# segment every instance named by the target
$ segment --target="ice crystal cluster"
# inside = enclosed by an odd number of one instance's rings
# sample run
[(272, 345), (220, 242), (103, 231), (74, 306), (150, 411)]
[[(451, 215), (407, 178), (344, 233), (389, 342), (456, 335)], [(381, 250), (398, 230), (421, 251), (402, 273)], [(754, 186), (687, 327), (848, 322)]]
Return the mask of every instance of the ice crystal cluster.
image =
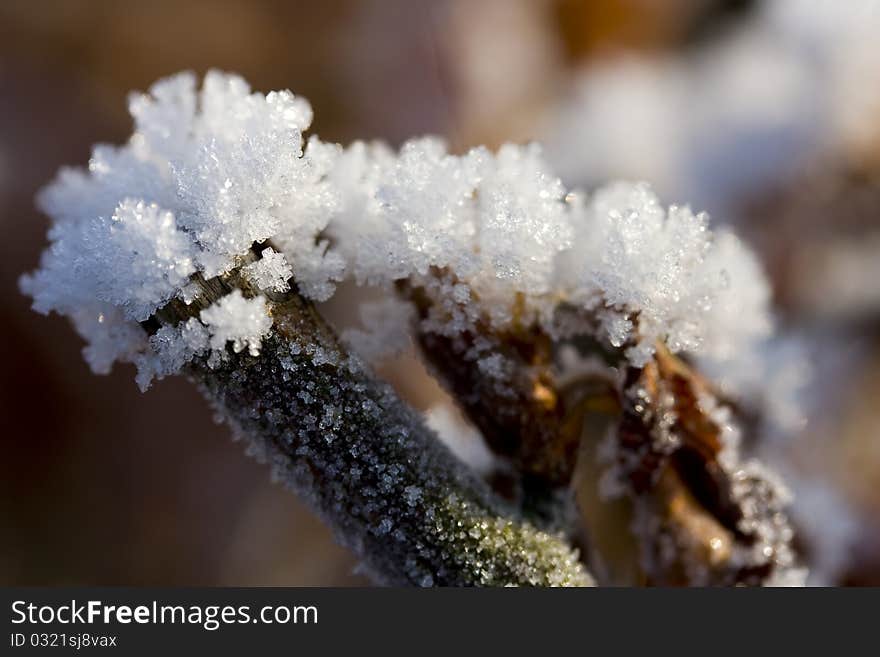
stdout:
[(269, 250), (244, 273), (265, 289), (283, 290), (293, 272), (302, 290), (320, 299), (331, 292), (328, 282), (339, 275), (341, 264), (325, 256), (326, 245), (314, 238), (327, 222), (335, 199), (325, 180), (327, 162), (304, 153), (303, 134), (313, 115), (307, 102), (286, 91), (256, 95), (240, 77), (211, 72), (197, 93), (195, 76), (184, 73), (156, 83), (148, 94), (133, 94), (128, 104), (135, 123), (134, 133), (125, 146), (96, 145), (87, 170), (65, 169), (39, 196), (39, 206), (52, 218), (51, 245), (42, 258), (41, 269), (22, 280), (22, 288), (34, 298), (35, 309), (68, 315), (88, 344), (84, 354), (95, 372), (106, 372), (114, 361), (137, 362), (145, 384), (153, 373), (173, 372), (187, 356), (213, 348), (220, 355), (227, 343), (256, 350), (269, 325), (264, 302), (234, 297), (222, 300), (173, 336), (169, 330), (148, 341), (137, 323), (147, 320), (155, 310), (175, 298), (191, 301), (190, 277), (197, 274), (207, 279), (230, 270), (250, 247), (271, 237), (287, 256)]
[[(328, 225), (358, 282), (389, 283), (402, 279), (426, 289), (435, 302), (424, 328), (452, 336), (482, 321), (499, 330), (534, 322), (554, 334), (576, 330), (595, 331), (587, 325), (599, 322), (599, 336), (617, 347), (628, 344), (633, 364), (644, 364), (657, 340), (665, 340), (674, 351), (691, 351), (723, 362), (741, 354), (769, 332), (768, 289), (755, 259), (731, 232), (711, 232), (706, 214), (694, 214), (687, 206), (664, 207), (647, 184), (620, 182), (601, 188), (591, 195), (567, 190), (545, 161), (537, 145), (506, 145), (494, 154), (481, 147), (455, 156), (436, 138), (407, 142), (396, 157), (383, 147), (355, 144), (341, 155), (343, 164), (336, 184), (343, 190), (342, 212)], [(562, 327), (555, 313), (562, 304), (580, 309), (584, 322)]]
[(194, 355), (211, 350), (221, 359), (227, 344), (256, 353), (271, 324), (264, 299), (235, 296), (219, 301), (183, 326), (166, 327), (148, 339), (139, 324), (172, 299), (192, 302), (192, 276), (209, 279), (234, 269), (254, 244), (271, 243), (242, 273), (260, 289), (284, 291), (292, 275), (302, 295), (325, 300), (346, 269), (361, 283), (388, 284), (403, 280), (426, 289), (436, 302), (425, 328), (451, 335), (481, 321), (497, 328), (536, 323), (558, 334), (555, 312), (562, 304), (577, 309), (585, 320), (578, 330), (592, 330), (615, 346), (626, 346), (633, 364), (644, 364), (660, 339), (674, 351), (688, 351), (724, 361), (748, 351), (752, 342), (768, 332), (767, 288), (752, 256), (730, 232), (711, 232), (707, 217), (684, 206), (665, 207), (645, 183), (615, 183), (590, 194), (567, 190), (546, 163), (538, 146), (505, 145), (496, 154), (480, 147), (461, 155), (450, 154), (440, 139), (410, 140), (397, 153), (382, 145), (357, 143), (347, 148), (301, 137), (312, 117), (308, 103), (288, 92), (253, 93), (241, 78), (212, 71), (198, 92), (194, 76), (185, 73), (156, 83), (148, 95), (133, 95), (129, 103), (136, 129), (126, 146), (96, 146), (87, 171), (67, 169), (40, 195), (40, 205), (52, 219), (51, 243), (38, 270), (21, 281), (37, 310), (68, 315), (88, 343), (84, 354), (95, 371), (106, 372), (114, 360), (136, 362), (141, 383), (174, 371)]

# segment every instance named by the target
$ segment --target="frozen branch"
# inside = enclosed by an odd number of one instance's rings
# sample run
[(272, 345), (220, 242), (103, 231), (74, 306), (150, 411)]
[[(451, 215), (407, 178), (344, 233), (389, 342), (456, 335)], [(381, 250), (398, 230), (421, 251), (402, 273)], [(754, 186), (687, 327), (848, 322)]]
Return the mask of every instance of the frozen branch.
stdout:
[[(39, 197), (54, 226), (39, 269), (20, 283), (38, 311), (65, 314), (88, 343), (84, 354), (96, 372), (107, 372), (114, 362), (134, 362), (140, 386), (183, 370), (197, 382), (225, 420), (273, 465), (278, 477), (307, 498), (380, 581), (394, 584), (581, 585), (592, 582), (562, 535), (578, 536), (571, 484), (593, 389), (573, 376), (561, 353), (575, 345), (606, 357), (599, 365), (622, 418), (614, 451), (617, 481), (636, 503), (638, 534), (649, 579), (661, 583), (767, 583), (793, 573), (782, 491), (757, 465), (739, 462), (735, 430), (714, 404), (710, 390), (674, 354), (713, 364), (734, 382), (737, 363), (753, 372), (755, 348), (771, 332), (767, 286), (754, 257), (730, 231), (710, 231), (708, 217), (681, 206), (664, 207), (646, 183), (613, 183), (589, 195), (567, 191), (533, 145), (450, 154), (440, 139), (412, 140), (396, 153), (379, 144), (344, 147), (302, 137), (312, 118), (309, 103), (289, 92), (253, 93), (241, 78), (211, 71), (197, 93), (193, 75), (176, 75), (129, 102), (137, 129), (125, 147), (96, 146), (88, 171), (66, 170)], [(515, 504), (508, 504), (447, 451), (398, 398), (345, 349), (311, 304), (328, 298), (344, 276), (399, 292), (415, 308), (417, 337), (425, 357), (496, 453), (504, 457), (518, 479)], [(384, 320), (398, 324), (407, 313), (390, 313)]]
[[(256, 357), (244, 350), (213, 366), (205, 356), (195, 359), (186, 370), (237, 436), (250, 443), (253, 452), (271, 463), (275, 477), (301, 495), (334, 529), (339, 540), (363, 559), (366, 569), (377, 581), (391, 585), (580, 586), (593, 583), (573, 551), (560, 536), (537, 530), (492, 493), (484, 482), (459, 462), (386, 385), (376, 381), (357, 358), (348, 354), (311, 304), (295, 293), (272, 295), (271, 314), (275, 324)], [(244, 287), (248, 296), (256, 292), (235, 272), (200, 284), (200, 302), (170, 305), (158, 313), (164, 323), (187, 321), (203, 305), (237, 285)]]

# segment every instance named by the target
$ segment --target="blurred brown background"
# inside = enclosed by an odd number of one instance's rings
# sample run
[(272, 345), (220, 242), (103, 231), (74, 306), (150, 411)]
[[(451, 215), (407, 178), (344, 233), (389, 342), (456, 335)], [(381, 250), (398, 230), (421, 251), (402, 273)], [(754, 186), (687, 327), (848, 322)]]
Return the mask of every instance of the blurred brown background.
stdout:
[[(130, 132), (125, 95), (177, 70), (219, 68), (240, 73), (258, 90), (289, 88), (309, 99), (315, 109), (314, 131), (326, 140), (384, 139), (394, 143), (425, 132), (445, 135), (455, 147), (536, 137), (536, 119), (585, 63), (625, 49), (657, 54), (695, 47), (752, 8), (748, 0), (318, 0), (63, 1), (0, 1), (0, 219), (7, 231), (0, 259), (0, 342), (5, 345), (2, 375), (3, 424), (0, 463), (0, 584), (263, 585), (365, 585), (353, 559), (295, 497), (269, 482), (266, 468), (244, 457), (224, 427), (217, 427), (196, 391), (183, 380), (165, 380), (141, 396), (128, 369), (119, 367), (108, 377), (93, 376), (79, 355), (79, 340), (61, 318), (35, 315), (16, 287), (19, 274), (36, 266), (48, 223), (34, 208), (33, 195), (64, 164), (85, 165), (93, 142), (122, 142)], [(787, 238), (771, 230), (766, 244), (787, 244)], [(871, 582), (872, 564), (854, 580)], [(868, 432), (876, 430), (876, 415), (870, 415)], [(411, 395), (422, 406), (429, 395)]]

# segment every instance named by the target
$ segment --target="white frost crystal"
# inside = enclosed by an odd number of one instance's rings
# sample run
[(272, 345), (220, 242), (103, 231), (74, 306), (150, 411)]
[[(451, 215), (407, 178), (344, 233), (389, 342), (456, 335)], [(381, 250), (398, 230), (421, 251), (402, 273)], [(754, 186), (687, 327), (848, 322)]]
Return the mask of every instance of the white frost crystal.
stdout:
[(344, 154), (346, 173), (337, 180), (344, 198), (343, 211), (329, 226), (361, 283), (384, 283), (402, 279), (427, 287), (437, 307), (425, 328), (450, 335), (468, 328), (479, 318), (501, 329), (515, 322), (537, 321), (554, 332), (554, 311), (562, 302), (575, 305), (600, 324), (603, 337), (618, 347), (631, 342), (628, 355), (639, 366), (652, 354), (655, 341), (664, 339), (673, 351), (687, 351), (727, 363), (770, 332), (768, 309), (769, 290), (755, 259), (732, 233), (710, 231), (707, 214), (694, 214), (686, 207), (664, 208), (646, 183), (614, 183), (589, 196), (568, 192), (543, 159), (537, 146), (505, 145), (496, 155), (480, 147), (460, 156), (449, 154), (441, 141), (421, 139), (405, 143), (396, 159), (386, 151), (357, 144)]
[[(252, 93), (246, 82), (237, 76), (210, 71), (198, 91), (195, 76), (186, 72), (155, 83), (148, 94), (133, 94), (128, 105), (136, 126), (129, 143), (120, 147), (96, 145), (87, 171), (67, 168), (39, 196), (39, 205), (51, 218), (50, 247), (43, 255), (40, 270), (21, 279), (22, 289), (34, 298), (34, 308), (45, 313), (55, 311), (70, 318), (88, 344), (84, 354), (95, 372), (108, 372), (114, 361), (138, 363), (141, 382), (172, 372), (184, 353), (193, 354), (192, 342), (172, 346), (170, 329), (149, 340), (138, 325), (175, 296), (190, 303), (194, 298), (189, 276), (197, 272), (207, 279), (231, 269), (252, 244), (271, 239), (285, 249), (286, 257), (268, 248), (248, 272), (257, 284), (280, 292), (294, 272), (302, 293), (324, 299), (341, 273), (338, 256), (326, 254), (327, 244), (318, 239), (337, 202), (325, 177), (332, 162), (332, 151), (318, 147), (318, 158), (305, 153), (302, 132), (310, 125), (312, 113), (307, 101), (288, 92)], [(235, 298), (207, 316), (217, 324), (209, 344), (224, 345), (226, 332), (235, 347), (258, 348), (262, 327), (269, 319), (254, 302), (247, 312)], [(228, 316), (233, 310), (248, 317), (239, 324)]]
[(705, 213), (694, 215), (688, 207), (671, 206), (667, 211), (646, 184), (615, 183), (599, 190), (579, 213), (577, 240), (568, 257), (568, 298), (586, 307), (595, 306), (610, 342), (617, 347), (634, 338), (636, 344), (627, 351), (634, 364), (642, 365), (653, 352), (654, 341), (663, 340), (673, 352), (686, 351), (721, 361), (731, 361), (771, 332), (768, 309), (769, 290), (755, 258), (733, 234), (725, 230), (712, 234)]
[(524, 146), (504, 145), (496, 155), (484, 148), (476, 148), (461, 156), (449, 154), (443, 141), (431, 138), (407, 141), (396, 158), (384, 149), (355, 144), (343, 157), (347, 169), (337, 182), (345, 188), (346, 209), (330, 227), (352, 265), (354, 275), (362, 282), (377, 283), (428, 276), (432, 268), (447, 269), (468, 284), (447, 289), (450, 300), (468, 301), (472, 293), (479, 295), (481, 310), (502, 324), (511, 320), (512, 301), (519, 291), (532, 300), (552, 293), (554, 259), (559, 252), (569, 246), (572, 230), (562, 200), (566, 193), (558, 179), (548, 170), (536, 145)]
[(153, 353), (140, 359), (138, 365), (137, 383), (143, 391), (148, 388), (153, 379), (159, 379), (176, 372), (196, 355), (208, 350), (210, 334), (207, 327), (196, 318), (191, 318), (177, 326), (162, 326), (149, 340)]
[[(41, 205), (54, 221), (40, 270), (21, 279), (37, 310), (68, 315), (89, 344), (85, 353), (95, 371), (107, 371), (114, 360), (138, 362), (141, 382), (172, 372), (175, 364), (205, 342), (191, 334), (183, 346), (173, 344), (169, 330), (148, 340), (138, 325), (173, 298), (193, 302), (192, 274), (208, 278), (230, 270), (253, 245), (271, 239), (259, 260), (242, 268), (242, 275), (261, 290), (284, 292), (292, 278), (303, 295), (325, 300), (347, 268), (359, 282), (387, 285), (403, 280), (426, 289), (434, 305), (422, 328), (453, 335), (484, 321), (496, 329), (535, 323), (552, 334), (579, 329), (623, 348), (634, 365), (645, 363), (659, 339), (675, 351), (685, 351), (724, 363), (749, 352), (753, 342), (768, 334), (767, 288), (755, 260), (731, 233), (711, 233), (707, 216), (676, 205), (666, 210), (647, 184), (615, 183), (588, 195), (568, 191), (543, 158), (538, 145), (505, 145), (496, 153), (480, 147), (456, 156), (436, 137), (410, 140), (396, 153), (383, 145), (356, 143), (347, 149), (312, 138), (306, 147), (301, 134), (312, 120), (308, 102), (288, 92), (253, 93), (240, 77), (211, 72), (198, 93), (194, 76), (183, 73), (155, 84), (148, 95), (134, 95), (129, 103), (136, 131), (125, 147), (96, 146), (88, 171), (66, 170), (40, 196)], [(271, 323), (264, 300), (231, 295), (200, 315), (209, 332), (206, 349), (256, 349)], [(577, 310), (583, 321), (561, 328), (557, 311), (562, 303)]]
[(214, 304), (201, 312), (200, 317), (203, 323), (208, 326), (211, 333), (210, 346), (217, 351), (223, 350), (227, 342), (231, 342), (234, 352), (239, 353), (247, 346), (251, 355), (258, 355), (261, 344), (261, 338), (268, 332), (272, 325), (272, 321), (268, 314), (265, 297), (259, 296), (252, 299), (245, 299), (240, 290), (235, 290)]
[(179, 288), (195, 270), (191, 254), (191, 242), (185, 233), (178, 230), (173, 214), (155, 205), (124, 198), (110, 217), (97, 217), (95, 221), (86, 223), (70, 235), (70, 244), (77, 247), (70, 265), (82, 283), (85, 279), (93, 287), (98, 298), (122, 308), (127, 317), (139, 321), (147, 319), (157, 306), (173, 297)]
[(177, 372), (195, 356), (213, 350), (208, 363), (215, 364), (224, 359), (227, 343), (231, 343), (235, 354), (247, 347), (251, 355), (258, 355), (263, 338), (272, 326), (265, 298), (261, 296), (246, 300), (239, 290), (235, 290), (201, 312), (199, 318), (191, 318), (174, 326), (163, 326), (149, 338), (150, 352), (137, 358), (138, 373), (136, 380), (142, 390), (146, 390), (154, 379), (160, 379)]
[(262, 253), (261, 259), (242, 268), (242, 273), (253, 283), (261, 289), (283, 292), (290, 290), (288, 281), (293, 275), (293, 271), (284, 256), (268, 246)]

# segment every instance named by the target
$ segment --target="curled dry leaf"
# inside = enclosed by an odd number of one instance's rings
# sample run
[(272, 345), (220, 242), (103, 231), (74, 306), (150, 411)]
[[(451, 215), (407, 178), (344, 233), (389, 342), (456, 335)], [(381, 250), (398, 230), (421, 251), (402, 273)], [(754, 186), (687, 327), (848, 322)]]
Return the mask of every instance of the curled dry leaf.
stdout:
[(791, 546), (792, 532), (784, 512), (789, 497), (774, 475), (755, 461), (742, 461), (738, 447), (739, 437), (724, 406), (719, 406), (708, 382), (660, 344), (655, 359), (642, 368), (628, 369), (622, 402), (622, 415), (615, 439), (613, 472), (635, 504), (634, 530), (640, 542), (643, 568), (649, 583), (665, 585), (685, 584), (716, 585), (784, 583), (800, 576)]

